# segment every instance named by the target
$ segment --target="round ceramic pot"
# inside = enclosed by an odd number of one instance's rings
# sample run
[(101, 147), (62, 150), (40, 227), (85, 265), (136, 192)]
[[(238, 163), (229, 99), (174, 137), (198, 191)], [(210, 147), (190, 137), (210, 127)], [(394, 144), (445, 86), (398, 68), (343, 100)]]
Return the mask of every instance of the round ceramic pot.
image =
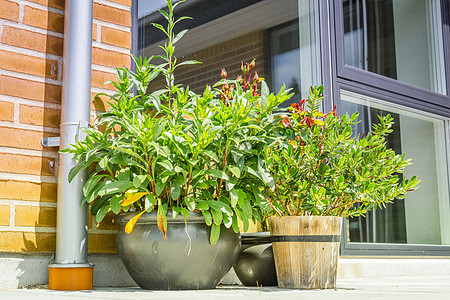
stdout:
[(260, 232), (256, 233), (244, 233), (241, 235), (242, 243), (241, 251), (233, 267), (238, 278), (246, 286), (277, 286), (277, 280), (273, 254), (271, 241), (270, 240), (270, 232)]
[(342, 221), (342, 217), (322, 216), (285, 216), (281, 217), (270, 217), (269, 221), (273, 251), (279, 288), (321, 289), (332, 288), (336, 288), (336, 280)]
[(172, 290), (195, 289), (214, 289), (229, 270), (238, 256), (241, 244), (240, 235), (222, 225), (219, 239), (216, 245), (211, 245), (209, 241), (210, 235), (210, 227), (206, 225), (202, 214), (193, 213), (184, 220), (183, 216), (179, 215), (174, 219), (171, 215), (167, 215), (167, 229), (166, 240), (157, 225), (156, 212), (146, 213), (141, 216), (130, 234), (125, 233), (125, 225), (137, 212), (119, 213), (118, 221), (120, 226), (116, 241), (118, 254), (132, 278), (142, 289)]

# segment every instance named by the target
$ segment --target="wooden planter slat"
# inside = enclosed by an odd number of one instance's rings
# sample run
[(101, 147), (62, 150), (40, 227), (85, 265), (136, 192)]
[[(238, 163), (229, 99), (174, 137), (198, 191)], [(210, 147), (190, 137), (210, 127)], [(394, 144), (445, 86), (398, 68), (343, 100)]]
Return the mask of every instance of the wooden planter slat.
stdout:
[(279, 288), (293, 288), (314, 289), (335, 288), (336, 284), (337, 267), (339, 252), (340, 237), (342, 217), (314, 216), (309, 217), (302, 216), (288, 216), (284, 217), (273, 217), (269, 219), (274, 256)]

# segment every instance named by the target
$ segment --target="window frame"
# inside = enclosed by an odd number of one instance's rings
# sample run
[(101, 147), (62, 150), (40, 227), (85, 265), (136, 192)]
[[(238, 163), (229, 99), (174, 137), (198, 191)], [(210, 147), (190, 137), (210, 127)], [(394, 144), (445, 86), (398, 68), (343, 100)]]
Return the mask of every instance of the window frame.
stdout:
[(331, 33), (331, 41), (335, 44), (332, 54), (334, 57), (335, 67), (333, 78), (338, 85), (352, 86), (362, 90), (375, 90), (390, 95), (397, 96), (396, 103), (417, 109), (423, 110), (447, 117), (450, 117), (450, 98), (448, 95), (450, 91), (450, 67), (448, 63), (450, 57), (449, 42), (449, 33), (448, 22), (449, 24), (448, 1), (441, 0), (441, 12), (444, 53), (444, 61), (446, 76), (446, 87), (447, 95), (438, 93), (406, 83), (351, 66), (345, 64), (344, 51), (344, 33), (343, 6), (342, 1), (332, 1), (330, 5), (330, 15), (334, 29)]
[[(344, 56), (343, 15), (343, 6), (342, 1), (320, 0), (320, 18), (321, 46), (322, 60), (326, 63), (322, 63), (322, 78), (327, 96), (326, 101), (326, 109), (337, 104), (337, 112), (340, 112), (340, 90), (346, 90), (392, 103), (435, 114), (450, 119), (450, 1), (440, 0), (441, 10), (443, 42), (444, 50), (444, 66), (447, 96), (374, 73), (346, 65)], [(410, 257), (419, 256), (450, 256), (450, 245), (432, 245), (348, 242), (347, 220), (344, 219), (341, 238), (340, 253), (345, 256), (406, 256)], [(446, 120), (445, 136), (450, 137), (450, 121)], [(447, 147), (447, 156), (450, 160), (450, 147)], [(449, 146), (450, 141), (446, 141)]]

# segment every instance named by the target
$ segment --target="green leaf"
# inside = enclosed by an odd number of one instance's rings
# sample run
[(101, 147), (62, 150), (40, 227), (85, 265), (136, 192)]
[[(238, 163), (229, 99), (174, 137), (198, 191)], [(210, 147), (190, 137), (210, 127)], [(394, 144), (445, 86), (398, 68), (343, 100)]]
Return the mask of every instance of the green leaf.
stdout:
[(165, 186), (165, 184), (163, 182), (159, 181), (157, 183), (156, 181), (155, 188), (155, 194), (159, 196), (163, 191)]
[(184, 198), (184, 201), (187, 207), (190, 211), (194, 211), (196, 207), (196, 203), (193, 197), (188, 197), (190, 198), (185, 197), (187, 198)]
[(242, 210), (244, 218), (250, 219), (251, 217), (252, 208), (249, 201), (244, 201), (243, 205), (242, 206)]
[(83, 170), (89, 167), (94, 161), (98, 160), (98, 156), (94, 155), (90, 157), (88, 161), (81, 162), (79, 163), (69, 171), (68, 179), (70, 183), (78, 173)]
[(147, 212), (151, 212), (156, 201), (156, 196), (153, 194), (149, 194), (145, 196), (145, 209)]
[(268, 202), (261, 193), (258, 189), (257, 187), (253, 186), (252, 191), (253, 189), (253, 194), (258, 205), (262, 210), (266, 212), (270, 212), (271, 210), (271, 208)]
[(226, 215), (228, 214), (223, 214), (223, 222), (226, 228), (230, 228), (232, 225), (232, 216)]
[(147, 178), (147, 175), (136, 175), (133, 179), (133, 184), (135, 188), (139, 188)]
[(233, 215), (233, 213), (229, 206), (222, 202), (215, 200), (211, 200), (207, 201), (208, 204), (213, 210), (220, 211), (227, 214), (232, 215)]
[(211, 227), (210, 239), (210, 243), (211, 245), (215, 245), (218, 241), (220, 234), (220, 226), (215, 225), (217, 224), (212, 224)]
[(250, 167), (244, 165), (243, 170), (255, 176), (265, 183), (273, 192), (275, 185), (273, 178), (270, 173), (262, 169), (260, 169), (257, 171)]
[(189, 29), (185, 29), (185, 30), (180, 31), (173, 40), (173, 44), (174, 44), (183, 37), (188, 30)]
[(238, 219), (236, 215), (236, 214), (232, 216), (232, 227), (234, 232), (237, 233), (239, 232), (239, 226)]
[(241, 174), (241, 172), (239, 168), (239, 167), (233, 165), (229, 165), (228, 167), (227, 165), (228, 171), (229, 169), (231, 173), (238, 178), (240, 178)]
[(206, 201), (198, 201), (196, 204), (195, 209), (202, 211), (205, 211), (209, 209), (209, 206)]
[(115, 214), (118, 214), (120, 212), (121, 208), (121, 203), (122, 196), (118, 194), (117, 194), (112, 197), (111, 197), (110, 201), (111, 209)]
[(261, 104), (261, 109), (264, 113), (267, 109), (268, 107), (268, 100), (270, 93), (270, 91), (265, 81), (263, 80), (261, 83), (261, 99), (260, 106)]
[(238, 205), (241, 206), (243, 205), (244, 201), (246, 201), (247, 197), (247, 194), (245, 193), (246, 192), (240, 189), (237, 189), (238, 197)]
[(120, 170), (117, 176), (118, 181), (120, 181), (129, 180), (130, 178), (130, 169), (128, 168), (124, 168)]
[(211, 226), (212, 222), (212, 217), (210, 212), (208, 211), (202, 211), (203, 217), (204, 215), (205, 223), (209, 226)]
[(227, 174), (221, 170), (213, 169), (209, 169), (204, 172), (205, 175), (208, 175), (213, 177), (220, 178), (225, 180), (229, 180), (229, 178)]
[(213, 219), (214, 224), (218, 225), (219, 227), (222, 222), (223, 218), (223, 216), (222, 212), (214, 210), (213, 208), (211, 211), (211, 212)]
[(171, 162), (167, 160), (161, 160), (163, 161), (158, 161), (157, 164), (161, 166), (170, 171), (173, 171), (173, 166)]
[(181, 190), (180, 191), (180, 186), (175, 182), (173, 182), (171, 188), (171, 197), (173, 200), (177, 200), (180, 196)]
[(217, 154), (212, 151), (207, 150), (204, 150), (200, 152), (203, 153), (207, 156), (213, 160), (218, 163), (219, 162), (218, 159)]
[(186, 60), (188, 61), (184, 61), (176, 65), (176, 67), (174, 69), (177, 67), (184, 65), (190, 65), (197, 64), (201, 64), (201, 62), (194, 60)]
[(101, 158), (98, 164), (103, 170), (105, 170), (108, 164), (108, 158), (109, 160), (108, 156), (105, 156)]
[(106, 206), (101, 207), (98, 211), (96, 215), (96, 219), (97, 223), (101, 222), (104, 218), (106, 215), (111, 209), (109, 205), (104, 205)]
[(231, 177), (230, 180), (226, 181), (226, 189), (229, 191), (234, 188), (234, 187), (237, 183), (237, 179), (235, 177)]
[(133, 187), (133, 183), (131, 181), (125, 180), (121, 180), (123, 181), (114, 181), (107, 184), (100, 189), (98, 193), (100, 196), (113, 194), (126, 191), (129, 188)]
[(83, 192), (84, 196), (88, 196), (89, 195), (100, 180), (105, 177), (109, 177), (109, 175), (107, 174), (98, 174), (100, 175), (95, 175), (90, 177), (86, 182), (86, 183), (83, 188)]
[(232, 189), (231, 188), (230, 193), (231, 206), (234, 208), (238, 202), (238, 191), (237, 193), (236, 189)]

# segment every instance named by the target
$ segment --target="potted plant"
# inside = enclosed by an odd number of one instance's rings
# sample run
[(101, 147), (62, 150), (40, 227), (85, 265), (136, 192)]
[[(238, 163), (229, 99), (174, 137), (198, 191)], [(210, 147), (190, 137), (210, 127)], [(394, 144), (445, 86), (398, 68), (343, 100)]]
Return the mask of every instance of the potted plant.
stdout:
[(383, 207), (394, 200), (404, 198), (407, 191), (414, 190), (419, 182), (416, 176), (406, 180), (400, 177), (410, 160), (386, 147), (385, 137), (390, 133), (393, 119), (390, 115), (379, 117), (379, 124), (373, 124), (372, 131), (363, 136), (355, 136), (352, 129), (357, 123), (358, 114), (337, 116), (334, 109), (326, 114), (319, 111), (323, 95), (323, 86), (311, 87), (309, 98), (289, 106), (290, 114), (280, 118), (278, 130), (280, 137), (285, 141), (276, 143), (267, 154), (267, 160), (276, 183), (274, 191), (269, 190), (268, 197), (274, 215), (269, 220), (279, 287), (312, 289), (319, 288), (335, 288), (337, 263), (342, 221), (342, 217), (364, 216), (367, 211)]
[[(270, 207), (261, 192), (262, 188), (274, 188), (274, 182), (262, 157), (262, 149), (271, 138), (268, 134), (273, 123), (272, 111), (290, 95), (284, 89), (277, 95), (270, 95), (265, 82), (252, 74), (255, 62), (241, 64), (245, 76), (234, 80), (227, 80), (226, 70), (222, 70), (222, 80), (212, 87), (207, 86), (201, 95), (175, 83), (174, 71), (184, 65), (197, 64), (197, 61), (178, 61), (174, 54), (175, 44), (187, 31), (174, 32), (175, 24), (188, 17), (174, 18), (173, 9), (183, 1), (172, 4), (172, 0), (167, 0), (167, 11), (160, 10), (168, 25), (152, 24), (168, 37), (163, 47), (164, 54), (145, 58), (132, 57), (136, 67), (136, 72), (117, 67), (118, 82), (112, 82), (118, 92), (110, 98), (111, 109), (99, 116), (97, 124), (85, 130), (87, 138), (60, 152), (72, 154), (78, 163), (69, 173), (69, 181), (81, 170), (92, 168), (83, 190), (85, 196), (82, 201), (91, 204), (91, 212), (99, 223), (109, 211), (117, 214), (120, 227), (117, 237), (117, 250), (128, 271), (140, 287), (148, 289), (205, 289), (214, 288), (231, 267), (237, 257), (240, 247), (239, 224), (242, 221), (245, 231), (250, 220), (261, 220), (261, 211), (269, 211)], [(149, 83), (159, 75), (166, 77), (166, 88), (149, 92)], [(161, 64), (151, 64), (158, 59)]]

